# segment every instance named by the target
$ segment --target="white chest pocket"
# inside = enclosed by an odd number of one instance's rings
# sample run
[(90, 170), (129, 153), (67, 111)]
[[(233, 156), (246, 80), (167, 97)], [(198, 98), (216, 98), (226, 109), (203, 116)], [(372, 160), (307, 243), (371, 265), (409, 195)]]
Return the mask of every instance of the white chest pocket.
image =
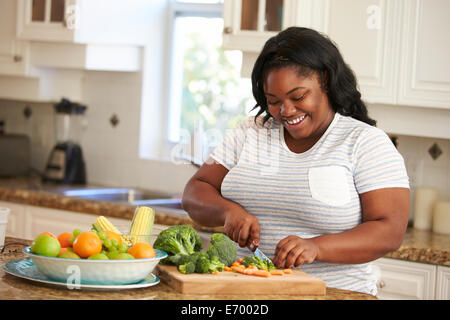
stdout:
[(350, 201), (350, 195), (345, 168), (340, 166), (328, 166), (326, 167), (320, 167), (310, 168), (308, 174), (309, 186), (312, 197), (317, 200), (332, 206), (342, 206)]

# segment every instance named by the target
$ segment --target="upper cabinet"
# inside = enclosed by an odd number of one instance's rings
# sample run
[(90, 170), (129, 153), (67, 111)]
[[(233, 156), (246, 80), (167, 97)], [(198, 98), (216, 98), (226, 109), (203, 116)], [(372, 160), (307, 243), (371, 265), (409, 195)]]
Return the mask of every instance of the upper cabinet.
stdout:
[(396, 104), (398, 63), (399, 41), (401, 22), (398, 18), (400, 14), (399, 1), (373, 0), (327, 0), (324, 4), (324, 14), (328, 18), (323, 30), (337, 45), (344, 59), (350, 66), (358, 78), (358, 82), (363, 99), (367, 102), (373, 102), (391, 104)]
[(279, 31), (293, 25), (312, 28), (328, 35), (338, 47), (344, 58), (356, 75), (363, 100), (369, 103), (414, 106), (450, 109), (450, 62), (447, 58), (450, 48), (450, 43), (447, 39), (450, 28), (450, 19), (446, 16), (450, 9), (450, 1), (446, 0), (303, 0), (296, 1), (285, 0), (224, 0), (224, 26), (223, 45), (225, 49), (239, 49), (244, 51), (246, 57), (250, 56), (253, 61), (247, 59), (245, 68), (249, 71), (242, 73), (248, 76), (252, 64), (266, 41)]
[[(15, 30), (15, 15), (13, 14), (16, 10), (16, 3), (13, 1), (0, 1), (0, 70), (0, 74), (12, 76), (24, 76), (28, 71), (29, 45), (23, 41), (17, 40)], [(4, 12), (8, 12), (13, 13), (8, 15), (2, 14)]]
[(314, 4), (314, 0), (224, 0), (224, 16), (223, 47), (226, 49), (234, 49), (241, 50), (245, 52), (256, 53), (260, 51), (267, 40), (282, 30), (290, 26), (299, 25), (314, 27), (319, 26), (321, 20), (318, 14), (320, 7)]
[(400, 70), (398, 103), (406, 105), (443, 108), (450, 109), (450, 61), (448, 57), (450, 50), (449, 32), (450, 28), (450, 20), (448, 16), (450, 9), (450, 0), (405, 0), (401, 18), (403, 22), (402, 36), (400, 40), (401, 45), (399, 65)]
[(151, 23), (151, 11), (155, 1), (129, 0), (125, 1), (120, 0), (17, 0), (17, 35), (19, 39), (39, 41), (54, 41), (63, 42), (126, 45), (144, 45), (148, 43)]

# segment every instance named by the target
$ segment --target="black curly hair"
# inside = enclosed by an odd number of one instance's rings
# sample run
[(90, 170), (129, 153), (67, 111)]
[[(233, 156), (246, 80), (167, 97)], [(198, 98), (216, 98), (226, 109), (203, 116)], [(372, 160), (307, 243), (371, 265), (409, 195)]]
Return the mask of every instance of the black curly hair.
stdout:
[(361, 95), (357, 87), (357, 80), (352, 70), (344, 61), (336, 45), (326, 36), (312, 29), (301, 27), (290, 27), (277, 34), (266, 42), (254, 65), (251, 77), (253, 94), (256, 101), (254, 109), (258, 108), (257, 117), (266, 112), (264, 123), (272, 117), (268, 111), (266, 99), (264, 92), (264, 84), (269, 71), (285, 67), (295, 68), (299, 75), (307, 77), (315, 73), (317, 74), (322, 88), (326, 93), (333, 110), (345, 116), (349, 116), (373, 126), (377, 123), (369, 117), (366, 105), (361, 99)]

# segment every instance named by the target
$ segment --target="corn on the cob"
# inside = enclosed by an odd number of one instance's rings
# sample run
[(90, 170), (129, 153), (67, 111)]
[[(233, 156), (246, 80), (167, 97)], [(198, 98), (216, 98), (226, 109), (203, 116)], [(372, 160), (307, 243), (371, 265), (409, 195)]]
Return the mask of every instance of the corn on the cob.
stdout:
[(145, 242), (150, 243), (150, 236), (152, 232), (152, 228), (153, 226), (155, 213), (152, 208), (143, 206), (144, 207), (137, 207), (135, 211), (130, 229), (129, 236), (130, 241), (134, 244), (138, 242)]
[(107, 218), (103, 216), (99, 216), (95, 221), (93, 225), (94, 229), (98, 231), (111, 231), (121, 236), (124, 241), (128, 244), (130, 243), (126, 235), (123, 235), (120, 230), (115, 227)]

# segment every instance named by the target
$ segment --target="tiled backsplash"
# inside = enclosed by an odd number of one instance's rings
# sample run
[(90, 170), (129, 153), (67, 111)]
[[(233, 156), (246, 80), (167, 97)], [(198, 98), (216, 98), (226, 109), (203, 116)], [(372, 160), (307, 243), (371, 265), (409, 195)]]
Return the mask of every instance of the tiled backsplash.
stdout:
[[(164, 161), (139, 159), (139, 135), (141, 99), (141, 75), (137, 73), (89, 72), (85, 75), (83, 82), (83, 104), (88, 106), (86, 117), (87, 123), (81, 142), (87, 167), (88, 181), (93, 184), (138, 187), (172, 193), (181, 193), (186, 183), (197, 169), (190, 165), (178, 165)], [(399, 135), (397, 148), (404, 157), (412, 187), (426, 185), (438, 188), (441, 199), (450, 199), (450, 140), (436, 139)], [(32, 138), (32, 166), (42, 172), (50, 152), (55, 142), (54, 135), (53, 105), (48, 103), (31, 103), (0, 100), (0, 120), (4, 120), (7, 133), (26, 133)], [(443, 153), (435, 161), (428, 151), (436, 143)], [(27, 119), (22, 113), (27, 104), (32, 109), (32, 116)], [(119, 121), (118, 126), (112, 126), (110, 119), (115, 113)]]

